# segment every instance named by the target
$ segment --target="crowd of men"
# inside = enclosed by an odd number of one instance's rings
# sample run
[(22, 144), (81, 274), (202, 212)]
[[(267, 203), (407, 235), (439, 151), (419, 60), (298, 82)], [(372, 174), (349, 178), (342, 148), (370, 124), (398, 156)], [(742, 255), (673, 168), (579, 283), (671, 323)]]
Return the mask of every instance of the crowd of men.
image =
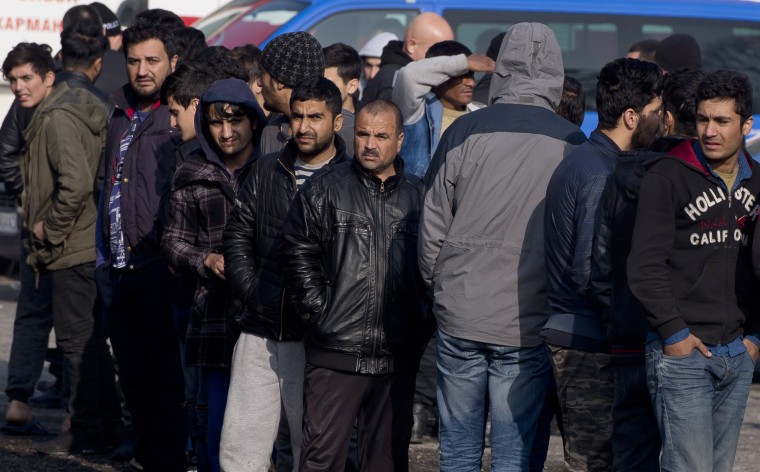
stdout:
[(757, 311), (760, 256), (754, 249), (760, 178), (743, 144), (752, 127), (752, 90), (746, 75), (732, 71), (702, 72), (698, 43), (685, 34), (633, 45), (628, 57), (611, 60), (598, 74), (595, 100), (600, 124), (587, 138), (580, 129), (586, 99), (578, 81), (565, 76), (560, 45), (549, 26), (521, 22), (495, 37), (484, 55), (458, 42), (446, 20), (430, 12), (415, 16), (402, 39), (382, 31), (358, 51), (347, 44), (322, 45), (307, 32), (282, 33), (264, 47), (207, 47), (201, 34), (169, 11), (148, 9), (123, 31), (111, 11), (97, 3), (68, 10), (57, 55), (46, 44), (18, 43), (3, 61), (2, 71), (16, 97), (1, 129), (0, 176), (19, 197), (23, 218), (21, 284), (9, 369), (5, 434), (47, 434), (30, 410), (52, 327), (62, 354), (68, 416), (58, 436), (37, 446), (42, 454), (111, 454), (139, 471), (186, 471), (190, 462), (201, 471), (408, 471), (408, 446), (430, 433), (439, 437), (441, 471), (480, 471), (483, 449), (490, 440), (492, 471), (543, 470), (553, 418), (561, 429), (567, 471), (731, 471), (760, 342), (760, 318)]

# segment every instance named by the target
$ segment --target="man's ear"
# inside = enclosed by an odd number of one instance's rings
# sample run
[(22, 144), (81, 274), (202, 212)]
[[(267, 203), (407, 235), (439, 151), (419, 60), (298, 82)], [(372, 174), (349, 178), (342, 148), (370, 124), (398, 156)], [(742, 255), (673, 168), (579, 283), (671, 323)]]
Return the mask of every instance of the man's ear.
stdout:
[(340, 113), (334, 117), (334, 132), (337, 133), (341, 130), (343, 126), (343, 122), (344, 118), (342, 113)]
[(275, 87), (278, 91), (282, 90), (287, 87), (287, 86), (270, 75), (271, 79), (275, 86)]
[(347, 95), (352, 95), (358, 90), (360, 83), (359, 79), (350, 79), (346, 85), (346, 89)]
[(48, 71), (43, 78), (43, 82), (45, 86), (49, 88), (53, 86), (55, 82), (55, 73), (51, 71)]
[(623, 123), (627, 129), (631, 130), (635, 129), (638, 123), (639, 118), (639, 114), (631, 108), (627, 108), (623, 113), (622, 117)]
[(172, 74), (175, 71), (176, 65), (178, 61), (178, 55), (174, 55), (170, 60), (171, 70)]
[(188, 107), (188, 108), (192, 107), (196, 111), (199, 104), (199, 98), (197, 97), (193, 97), (195, 98), (192, 98)]
[(742, 132), (744, 136), (748, 135), (752, 128), (753, 122), (753, 116), (751, 116), (743, 123), (742, 128)]
[(403, 131), (402, 130), (399, 134), (398, 138), (397, 153), (397, 154), (400, 153), (404, 139), (405, 139), (405, 135)]

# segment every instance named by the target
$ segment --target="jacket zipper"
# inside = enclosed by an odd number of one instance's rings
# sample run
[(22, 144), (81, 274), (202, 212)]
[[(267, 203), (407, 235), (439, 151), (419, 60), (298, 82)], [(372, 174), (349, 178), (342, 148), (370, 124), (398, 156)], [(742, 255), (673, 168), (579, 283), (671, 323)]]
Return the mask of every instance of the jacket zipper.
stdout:
[[(377, 361), (377, 351), (380, 344), (380, 334), (382, 322), (382, 314), (380, 308), (382, 306), (384, 290), (385, 276), (385, 264), (380, 263), (380, 259), (378, 256), (380, 250), (385, 250), (386, 245), (385, 242), (386, 235), (384, 217), (385, 182), (381, 182), (377, 199), (377, 218), (378, 222), (375, 233), (375, 256), (376, 274), (377, 280), (375, 292), (375, 322), (370, 333), (372, 345), (372, 354), (369, 361), (372, 365), (370, 373), (377, 373), (378, 368)], [(379, 241), (382, 233), (383, 240)]]
[[(285, 294), (285, 289), (283, 285), (281, 292), (280, 317), (280, 327), (278, 340), (281, 341), (284, 339), (284, 316)], [(292, 178), (294, 186), (297, 193), (297, 179), (294, 173), (290, 171), (280, 159), (278, 159), (278, 162), (283, 168)]]

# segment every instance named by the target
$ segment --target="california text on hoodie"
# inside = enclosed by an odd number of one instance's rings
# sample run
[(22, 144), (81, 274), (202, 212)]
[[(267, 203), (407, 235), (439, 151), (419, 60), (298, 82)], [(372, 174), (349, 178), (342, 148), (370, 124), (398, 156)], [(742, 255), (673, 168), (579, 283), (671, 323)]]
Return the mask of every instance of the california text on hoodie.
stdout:
[(650, 328), (656, 331), (663, 340), (687, 328), (705, 344), (712, 345), (729, 343), (745, 333), (758, 333), (758, 320), (756, 302), (757, 287), (752, 270), (749, 252), (758, 210), (757, 196), (760, 191), (760, 176), (752, 167), (751, 159), (747, 154), (739, 157), (739, 174), (733, 189), (727, 190), (725, 183), (712, 173), (697, 141), (685, 141), (668, 152), (669, 156), (654, 160), (648, 169), (641, 186), (631, 252), (628, 261), (628, 277), (632, 291), (646, 309)]

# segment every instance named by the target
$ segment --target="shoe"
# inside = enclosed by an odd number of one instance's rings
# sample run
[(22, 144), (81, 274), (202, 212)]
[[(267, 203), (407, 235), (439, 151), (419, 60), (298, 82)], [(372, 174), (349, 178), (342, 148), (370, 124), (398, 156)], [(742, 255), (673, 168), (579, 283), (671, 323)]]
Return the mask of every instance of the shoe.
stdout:
[(137, 441), (135, 434), (131, 431), (127, 431), (120, 445), (115, 449), (111, 455), (111, 459), (115, 461), (124, 462), (129, 461), (135, 457), (135, 448)]
[(50, 389), (42, 393), (36, 393), (31, 397), (29, 398), (28, 402), (30, 406), (34, 407), (50, 409), (59, 409), (66, 406), (66, 400), (61, 396), (59, 392), (54, 389)]
[(138, 471), (143, 471), (144, 469), (143, 465), (135, 458), (134, 457), (129, 461), (129, 465), (131, 469)]
[(37, 444), (35, 450), (39, 453), (46, 455), (69, 455), (73, 454), (90, 455), (100, 454), (104, 452), (102, 443), (93, 437), (86, 439), (78, 439), (69, 431), (58, 436), (54, 439)]
[(12, 422), (9, 421), (0, 428), (1, 432), (11, 435), (24, 436), (47, 436), (50, 434), (44, 426), (36, 419), (33, 417), (24, 423)]
[(424, 405), (420, 403), (414, 403), (413, 408), (413, 424), (410, 442), (412, 444), (419, 444), (423, 442), (423, 437), (426, 424), (426, 409)]

